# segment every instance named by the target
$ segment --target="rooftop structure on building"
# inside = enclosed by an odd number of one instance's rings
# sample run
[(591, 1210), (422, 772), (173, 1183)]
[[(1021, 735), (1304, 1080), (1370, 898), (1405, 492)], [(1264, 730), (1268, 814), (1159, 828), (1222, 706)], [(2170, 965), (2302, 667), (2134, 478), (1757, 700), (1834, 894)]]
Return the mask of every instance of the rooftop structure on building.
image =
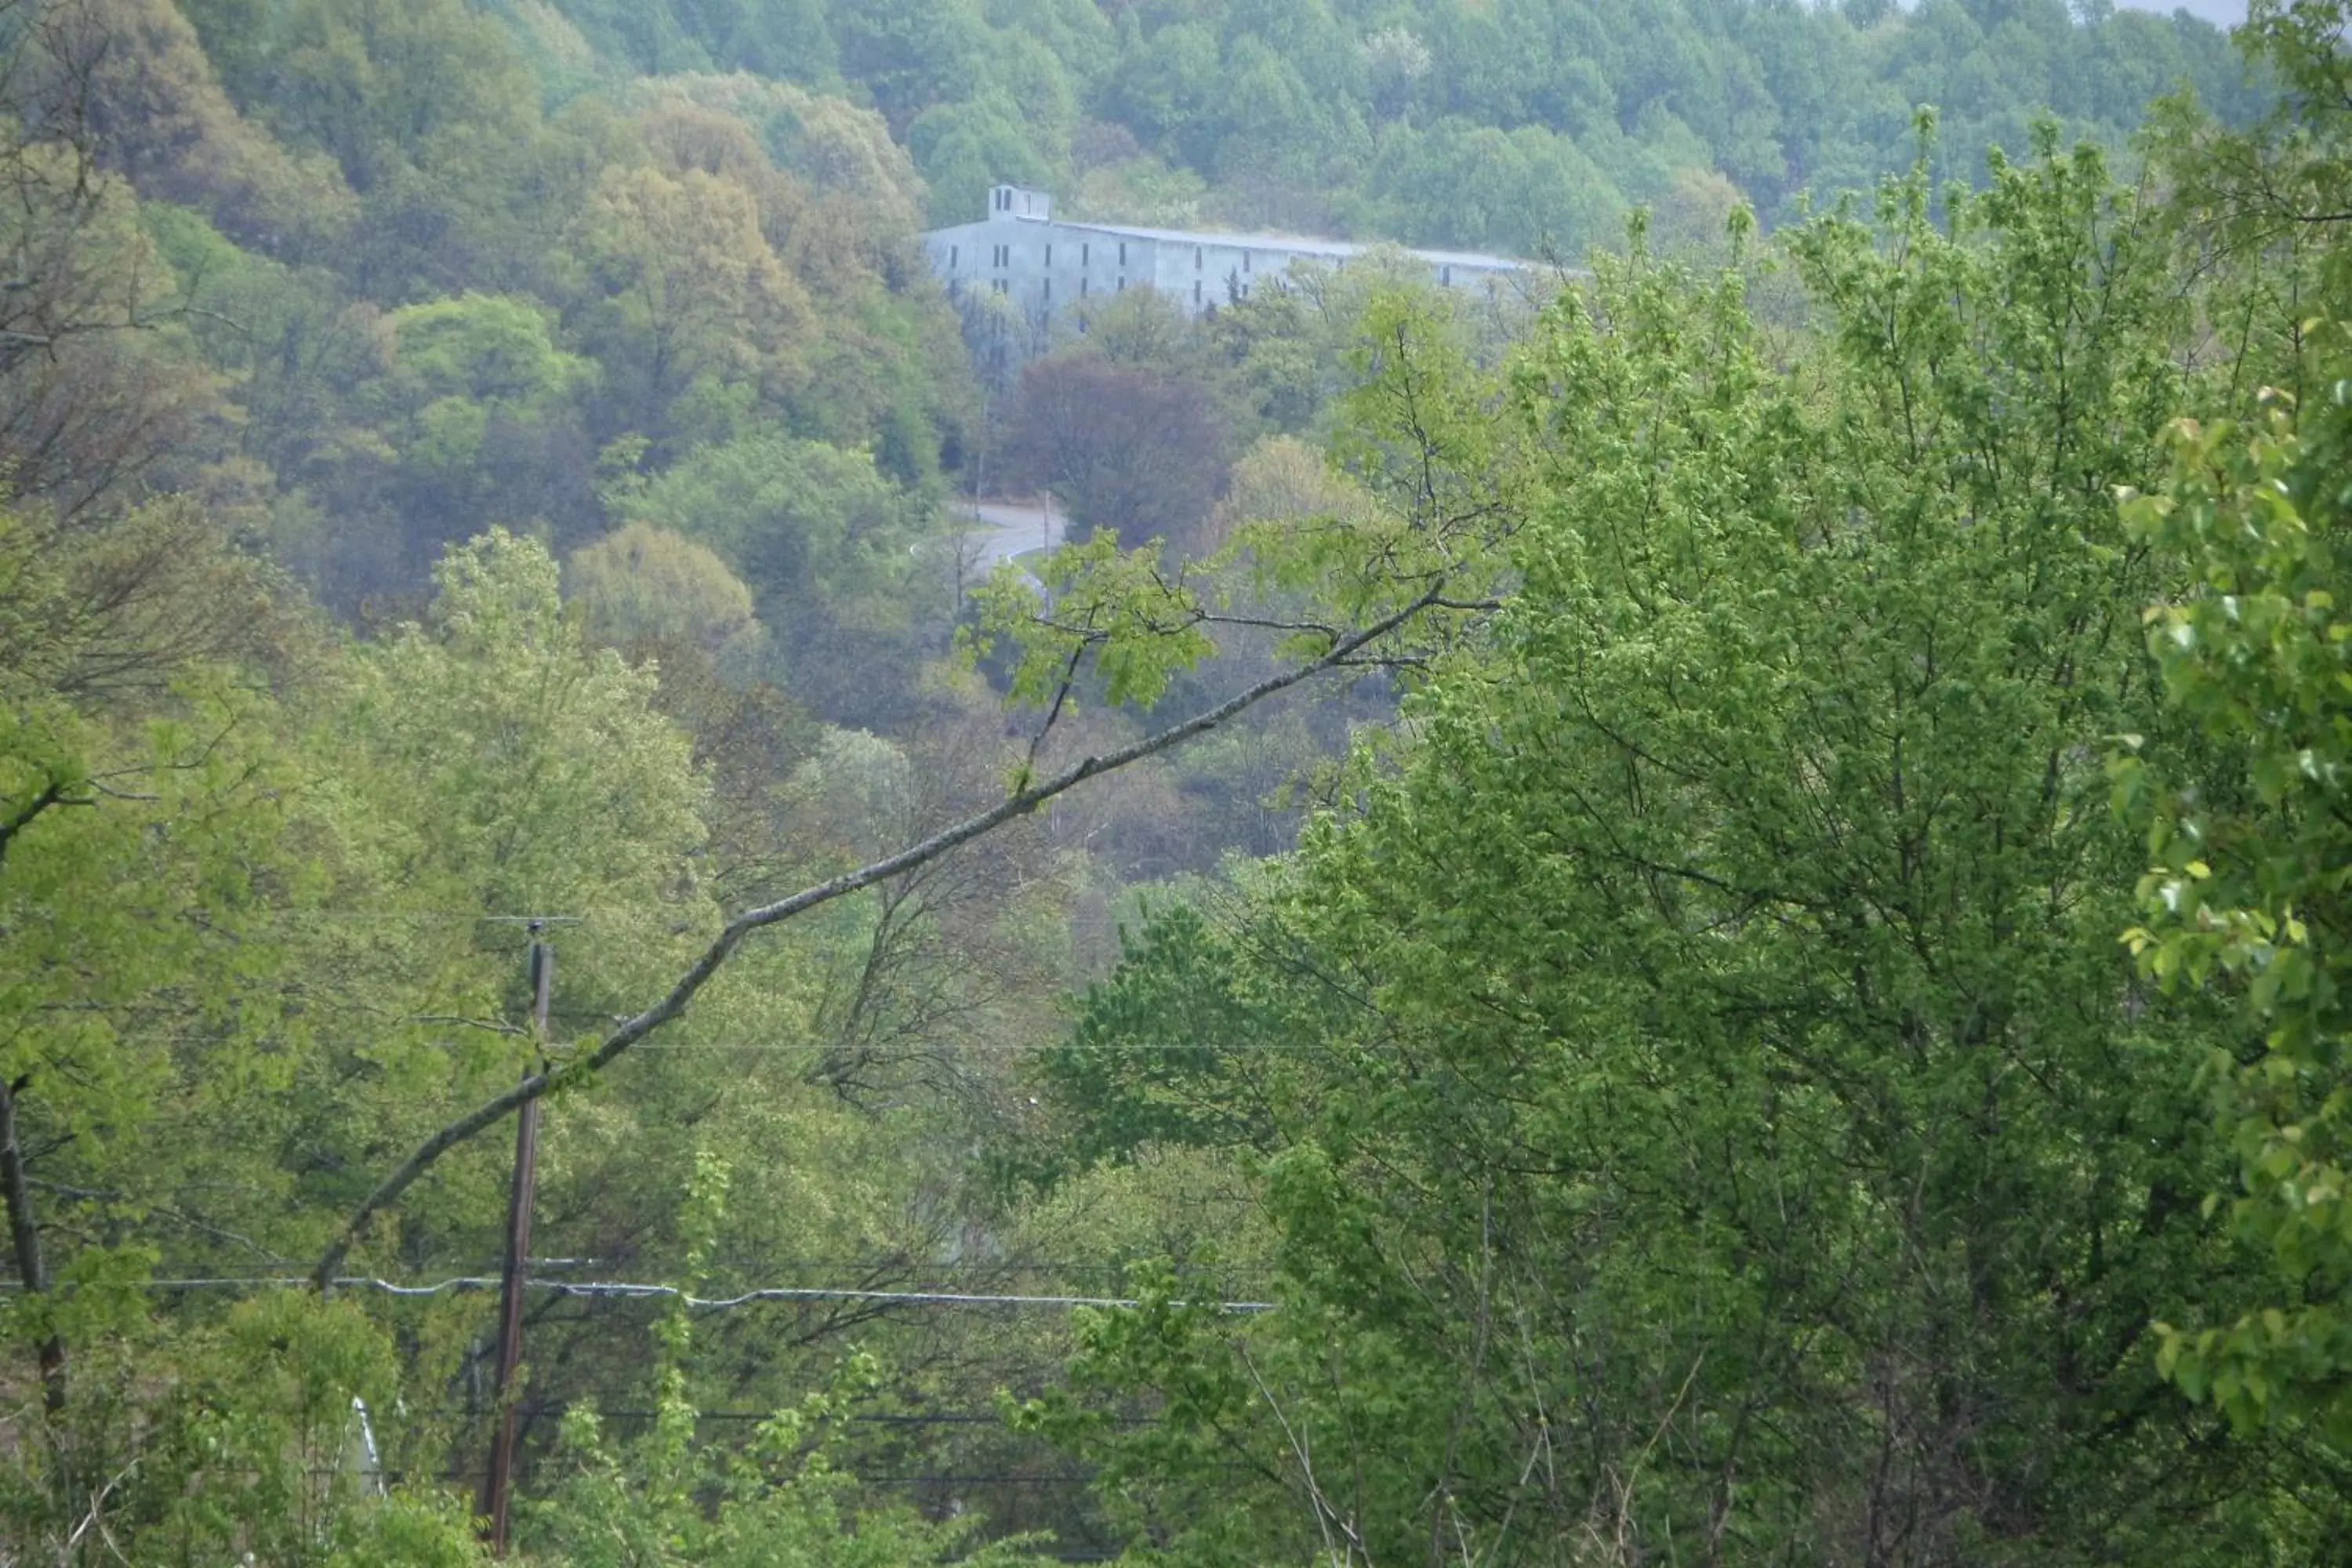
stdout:
[[(1295, 262), (1307, 261), (1339, 268), (1376, 247), (1340, 240), (1159, 227), (1056, 219), (1050, 194), (1000, 184), (990, 191), (988, 215), (979, 221), (928, 231), (922, 239), (932, 268), (956, 299), (969, 306), (997, 297), (1005, 303), (991, 319), (1000, 334), (1009, 320), (1024, 343), (997, 342), (992, 357), (1000, 366), (1051, 341), (1057, 329), (1083, 331), (1087, 301), (1148, 286), (1193, 317), (1249, 298), (1256, 289), (1281, 285)], [(1530, 264), (1507, 258), (1467, 252), (1411, 250), (1440, 289), (1482, 289), (1493, 294), (1534, 274)]]

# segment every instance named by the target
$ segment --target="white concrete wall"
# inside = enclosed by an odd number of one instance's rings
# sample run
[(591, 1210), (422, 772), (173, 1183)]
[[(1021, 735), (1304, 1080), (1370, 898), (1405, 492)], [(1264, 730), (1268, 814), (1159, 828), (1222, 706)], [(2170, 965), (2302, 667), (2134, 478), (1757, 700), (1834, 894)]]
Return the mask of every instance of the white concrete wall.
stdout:
[[(1008, 367), (1059, 334), (1075, 330), (1078, 311), (1130, 288), (1150, 286), (1192, 317), (1223, 307), (1277, 280), (1301, 256), (1332, 261), (1322, 250), (1296, 248), (1257, 237), (1253, 244), (1205, 235), (1197, 240), (1144, 238), (1108, 233), (1052, 220), (1050, 195), (1002, 185), (990, 192), (988, 215), (981, 221), (928, 232), (923, 242), (932, 269), (957, 297), (1003, 296), (1012, 311), (1022, 343), (1006, 341), (998, 347)], [(1461, 260), (1426, 257), (1433, 283), (1454, 289), (1510, 288), (1520, 268), (1482, 258)]]

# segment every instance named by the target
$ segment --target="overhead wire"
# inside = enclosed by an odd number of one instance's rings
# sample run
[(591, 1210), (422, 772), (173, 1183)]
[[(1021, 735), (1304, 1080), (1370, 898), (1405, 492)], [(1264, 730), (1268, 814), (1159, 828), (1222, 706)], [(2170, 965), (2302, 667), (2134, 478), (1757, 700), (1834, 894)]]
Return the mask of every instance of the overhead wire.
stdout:
[[(700, 1298), (677, 1286), (645, 1282), (579, 1281), (530, 1278), (522, 1281), (523, 1287), (573, 1298), (674, 1300), (694, 1310), (726, 1310), (764, 1302), (856, 1301), (910, 1306), (1130, 1309), (1142, 1305), (1141, 1300), (1099, 1296), (1011, 1294), (931, 1290), (895, 1290), (837, 1287), (761, 1287), (722, 1297)], [(425, 1284), (404, 1285), (373, 1276), (338, 1276), (328, 1281), (333, 1289), (367, 1289), (398, 1299), (415, 1299), (499, 1288), (503, 1282), (495, 1276), (457, 1276)], [(226, 1276), (151, 1279), (127, 1288), (152, 1291), (308, 1289), (316, 1283), (308, 1276)], [(1229, 1314), (1254, 1314), (1276, 1310), (1272, 1301), (1170, 1302), (1171, 1306), (1206, 1305)], [(22, 1285), (7, 1281), (0, 1289), (19, 1292)], [(125, 1288), (109, 1283), (95, 1288)]]

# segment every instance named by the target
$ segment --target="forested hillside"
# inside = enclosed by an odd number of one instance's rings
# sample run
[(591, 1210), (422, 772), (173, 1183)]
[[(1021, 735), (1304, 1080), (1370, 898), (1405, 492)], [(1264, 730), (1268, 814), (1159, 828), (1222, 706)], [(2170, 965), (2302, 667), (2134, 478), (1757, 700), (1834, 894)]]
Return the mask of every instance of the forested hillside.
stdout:
[[(2352, 1536), (2352, 1235), (2345, 974), (2352, 708), (2341, 538), (2352, 493), (2347, 0), (2259, 0), (2244, 31), (2060, 0), (0, 0), (0, 1563), (472, 1564), (493, 1496), (509, 1500), (498, 1552), (546, 1568), (934, 1563), (2329, 1563)], [(1137, 288), (1006, 375), (982, 375), (916, 240), (1006, 179), (1093, 216), (1482, 247), (1538, 258), (1524, 301), (1449, 295), (1380, 249), (1194, 319)], [(1066, 516), (1069, 544), (1003, 560), (962, 501)]]
[[(981, 214), (985, 186), (1003, 181), (1068, 191), (1089, 215), (1329, 233), (1533, 255), (1548, 247), (1574, 261), (1590, 244), (1613, 242), (1633, 204), (1717, 219), (1731, 190), (1774, 220), (1792, 215), (1800, 193), (1864, 188), (1910, 163), (1912, 109), (1936, 103), (1969, 178), (1985, 145), (2021, 146), (2036, 113), (2056, 113), (2068, 133), (2121, 142), (2155, 96), (2192, 85), (2216, 110), (2242, 119), (2254, 102), (2219, 30), (2195, 21), (2051, 0), (1943, 0), (1906, 9), (1887, 0), (1815, 5), (1727, 0), (877, 0), (853, 5), (552, 0), (591, 50), (649, 72), (740, 69), (856, 95), (883, 112), (929, 183), (933, 223), (964, 222)], [(553, 51), (555, 30), (520, 5), (517, 21)]]

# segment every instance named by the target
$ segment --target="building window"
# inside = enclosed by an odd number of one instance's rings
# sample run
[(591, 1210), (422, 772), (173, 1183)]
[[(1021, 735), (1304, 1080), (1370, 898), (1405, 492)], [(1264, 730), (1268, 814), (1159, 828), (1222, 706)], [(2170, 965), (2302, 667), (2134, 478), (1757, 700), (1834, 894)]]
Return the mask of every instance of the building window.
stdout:
[(1053, 255), (1052, 247), (1050, 243), (1044, 246), (1044, 265), (1047, 268), (1051, 268)]
[(1192, 300), (1197, 305), (1202, 301), (1202, 283), (1196, 279), (1192, 290)]
[(1196, 246), (1195, 254), (1195, 259), (1196, 270), (1200, 270), (1203, 265), (1203, 247)]
[(1042, 288), (1042, 298), (1045, 302), (1051, 303), (1051, 279), (1049, 277), (1043, 279)]
[(1127, 242), (1121, 240), (1118, 247), (1118, 263), (1123, 268), (1128, 262), (1128, 250)]
[(1242, 269), (1244, 274), (1250, 273), (1252, 269), (1252, 253), (1245, 250), (1243, 255), (1242, 263)]
[(1081, 253), (1081, 265), (1082, 268), (1090, 264), (1090, 244), (1082, 243)]
[(1122, 274), (1117, 280), (1117, 287), (1115, 291), (1119, 291), (1123, 292), (1126, 279)]
[(1081, 281), (1081, 298), (1087, 297), (1089, 293), (1089, 283), (1087, 279), (1082, 275)]
[(950, 245), (950, 268), (951, 273), (957, 269), (960, 251), (960, 247)]

